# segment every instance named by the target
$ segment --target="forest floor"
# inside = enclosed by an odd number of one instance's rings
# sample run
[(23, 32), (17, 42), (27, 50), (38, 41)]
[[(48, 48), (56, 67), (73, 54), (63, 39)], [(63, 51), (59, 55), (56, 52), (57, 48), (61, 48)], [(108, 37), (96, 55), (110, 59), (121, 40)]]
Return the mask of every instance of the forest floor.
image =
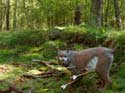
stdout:
[[(100, 45), (109, 47), (112, 43), (114, 40), (116, 44), (113, 46), (117, 47), (116, 52), (114, 55), (115, 60), (111, 69), (111, 74), (110, 74), (112, 81), (112, 85), (107, 88), (107, 90), (100, 92), (102, 93), (125, 93), (125, 62), (124, 64), (125, 56), (125, 52), (122, 50), (125, 50), (125, 35), (124, 31), (115, 31), (111, 29), (95, 29), (91, 27), (83, 26), (67, 26), (60, 29), (54, 28), (55, 29), (42, 30), (20, 31), (0, 32), (0, 93), (67, 93), (68, 89), (62, 90), (60, 86), (67, 83), (71, 77), (71, 73), (59, 64), (56, 58), (57, 54), (57, 49), (64, 49), (83, 50), (83, 49), (96, 46), (96, 47)], [(97, 86), (97, 82), (99, 81), (99, 77), (94, 73), (92, 73), (87, 75), (82, 78), (81, 82), (74, 84), (73, 89), (74, 93), (101, 93), (96, 90)]]
[[(68, 82), (68, 81), (71, 76), (66, 70), (65, 72), (65, 68), (61, 67), (58, 63), (56, 57), (50, 58), (52, 57), (46, 58), (40, 58), (41, 52), (30, 52), (40, 48), (38, 46), (37, 48), (33, 48), (29, 51), (22, 54), (16, 55), (16, 57), (13, 57), (10, 55), (14, 53), (12, 51), (10, 54), (11, 49), (9, 50), (1, 50), (0, 53), (0, 93), (11, 93), (12, 91), (16, 91), (13, 93), (66, 93), (67, 89), (65, 90), (63, 90), (59, 87), (62, 85)], [(119, 69), (115, 71), (112, 71), (111, 76), (113, 82), (112, 85), (106, 90), (102, 92), (104, 93), (125, 93), (125, 83), (124, 85), (125, 80), (125, 76), (124, 72), (125, 64), (122, 64)], [(89, 93), (98, 93), (98, 91), (96, 89), (96, 83), (99, 79), (97, 75), (93, 73), (84, 77), (82, 81), (74, 87), (74, 92), (77, 93), (84, 93), (82, 92)], [(47, 66), (46, 64), (47, 62)], [(49, 63), (49, 67), (48, 65)]]

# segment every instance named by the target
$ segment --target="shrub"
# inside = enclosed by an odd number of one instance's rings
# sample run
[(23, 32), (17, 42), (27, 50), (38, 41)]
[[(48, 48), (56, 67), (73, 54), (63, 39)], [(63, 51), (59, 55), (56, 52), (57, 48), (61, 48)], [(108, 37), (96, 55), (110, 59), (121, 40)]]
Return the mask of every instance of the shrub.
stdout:
[[(14, 32), (4, 32), (0, 33), (0, 45), (2, 49), (2, 47), (15, 48), (17, 46), (22, 45), (26, 45), (33, 46), (36, 45), (34, 46), (39, 45), (44, 42), (45, 42), (46, 39), (45, 36), (43, 36), (45, 35), (44, 31), (18, 31)], [(44, 35), (42, 34), (44, 33)]]
[(48, 41), (43, 44), (42, 45), (42, 51), (41, 52), (43, 57), (48, 58), (52, 58), (56, 56), (57, 54), (57, 49), (59, 48), (60, 49), (65, 47), (65, 43), (58, 40), (54, 41)]

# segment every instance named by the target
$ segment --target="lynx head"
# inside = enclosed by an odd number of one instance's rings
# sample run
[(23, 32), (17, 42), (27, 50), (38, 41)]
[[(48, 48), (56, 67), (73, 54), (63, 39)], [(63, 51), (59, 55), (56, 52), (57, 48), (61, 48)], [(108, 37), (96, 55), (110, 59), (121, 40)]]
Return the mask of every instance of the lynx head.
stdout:
[(61, 65), (62, 65), (66, 67), (69, 65), (70, 60), (71, 56), (71, 52), (68, 50), (58, 50), (58, 59)]

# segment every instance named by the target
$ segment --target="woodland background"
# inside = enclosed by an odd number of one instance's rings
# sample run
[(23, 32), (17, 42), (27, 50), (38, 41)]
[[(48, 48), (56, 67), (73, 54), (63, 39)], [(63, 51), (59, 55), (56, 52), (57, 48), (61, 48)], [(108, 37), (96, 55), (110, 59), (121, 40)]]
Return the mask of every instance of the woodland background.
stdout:
[(92, 26), (105, 27), (113, 27), (124, 28), (125, 24), (125, 1), (123, 0), (1, 0), (0, 3), (0, 29), (10, 30), (21, 29), (40, 29), (44, 27), (49, 27), (60, 26), (76, 24), (77, 25), (81, 23), (88, 24)]
[[(125, 93), (125, 76), (124, 72), (125, 64), (125, 18), (125, 0), (0, 0), (0, 93), (61, 93), (65, 93), (69, 90), (61, 90), (60, 86), (66, 83), (69, 79), (71, 75), (64, 67), (60, 66), (56, 58), (57, 54), (57, 49), (83, 50), (87, 48), (94, 47), (102, 46), (111, 48), (115, 48), (115, 54), (114, 52), (115, 59), (113, 65), (111, 69), (111, 77), (113, 82), (111, 86), (106, 90), (102, 93)], [(74, 86), (74, 93), (90, 93), (92, 92), (97, 93), (96, 88), (97, 87), (96, 83), (100, 78), (95, 74), (89, 74), (82, 79), (82, 82), (80, 82)]]

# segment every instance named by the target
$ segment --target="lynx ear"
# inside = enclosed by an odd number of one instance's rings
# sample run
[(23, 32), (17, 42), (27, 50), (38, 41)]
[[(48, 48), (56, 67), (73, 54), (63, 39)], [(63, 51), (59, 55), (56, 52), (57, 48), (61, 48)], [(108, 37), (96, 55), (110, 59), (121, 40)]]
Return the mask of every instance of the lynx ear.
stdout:
[(58, 54), (62, 51), (58, 48), (56, 50), (57, 55)]
[(56, 48), (57, 53), (59, 51), (61, 50), (58, 48)]

